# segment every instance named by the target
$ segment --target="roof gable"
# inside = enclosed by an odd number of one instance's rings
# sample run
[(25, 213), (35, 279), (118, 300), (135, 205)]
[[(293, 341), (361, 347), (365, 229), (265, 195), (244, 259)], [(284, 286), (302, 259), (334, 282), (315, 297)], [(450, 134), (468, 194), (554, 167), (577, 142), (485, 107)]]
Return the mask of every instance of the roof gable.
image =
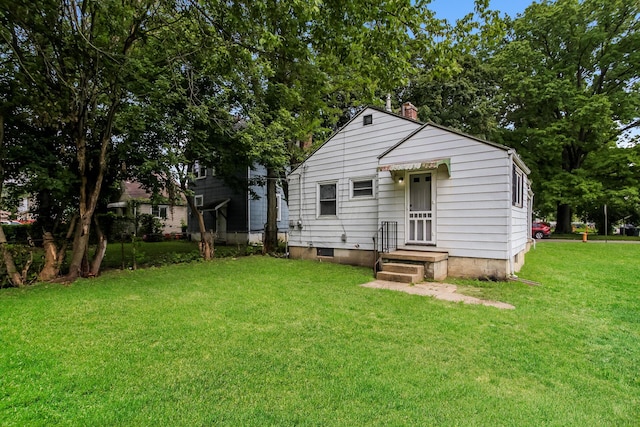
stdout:
[(419, 128), (385, 151), (385, 152), (378, 156), (379, 161), (407, 142), (413, 139), (417, 135), (428, 128), (435, 128), (443, 131), (449, 133), (461, 136), (470, 140), (478, 142), (506, 152), (513, 157), (513, 161), (528, 175), (531, 171), (517, 153), (515, 149), (507, 146), (483, 139), (465, 133), (455, 129), (440, 125), (431, 122), (427, 122)]
[(365, 116), (367, 112), (376, 112), (381, 113), (413, 123), (418, 124), (422, 124), (420, 122), (386, 110), (375, 106), (366, 106), (359, 111), (345, 124), (337, 130), (320, 145), (316, 148), (306, 157), (304, 161), (292, 169), (291, 173), (293, 173), (306, 162), (318, 151), (330, 142), (338, 135), (342, 133), (350, 126), (359, 119)]
[(456, 134), (500, 149), (507, 151), (514, 150), (512, 148), (493, 142), (476, 137), (455, 129), (433, 123), (434, 122), (427, 122), (422, 126), (418, 129), (381, 154), (378, 158), (381, 159), (388, 154), (420, 132), (424, 129), (428, 127), (434, 127), (450, 133)]

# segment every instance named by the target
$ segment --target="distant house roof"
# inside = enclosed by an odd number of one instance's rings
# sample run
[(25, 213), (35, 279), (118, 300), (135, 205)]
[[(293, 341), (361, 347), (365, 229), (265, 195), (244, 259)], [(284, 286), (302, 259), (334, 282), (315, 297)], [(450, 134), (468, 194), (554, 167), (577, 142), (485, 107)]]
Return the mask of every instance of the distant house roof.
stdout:
[[(150, 203), (153, 194), (143, 187), (141, 183), (134, 181), (123, 181), (121, 186), (122, 192), (119, 201), (137, 200), (142, 201), (147, 201)], [(185, 196), (181, 194), (179, 198), (180, 200), (180, 204), (185, 204), (186, 202)], [(166, 190), (162, 190), (160, 194), (163, 197), (168, 198), (169, 196)]]
[(152, 194), (142, 187), (140, 183), (136, 182), (125, 181), (122, 186), (123, 190), (123, 196), (130, 199), (151, 199)]

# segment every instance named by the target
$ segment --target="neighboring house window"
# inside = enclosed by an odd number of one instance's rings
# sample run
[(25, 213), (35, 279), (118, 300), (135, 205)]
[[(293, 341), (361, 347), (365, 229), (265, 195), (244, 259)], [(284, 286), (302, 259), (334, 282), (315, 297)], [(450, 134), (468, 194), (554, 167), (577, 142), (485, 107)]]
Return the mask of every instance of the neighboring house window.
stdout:
[(206, 178), (206, 167), (202, 165), (199, 164), (199, 161), (195, 161), (193, 168), (193, 173), (196, 179)]
[(374, 193), (374, 187), (373, 179), (359, 179), (351, 181), (352, 185), (351, 184), (352, 190), (352, 198), (358, 198), (373, 197)]
[(321, 216), (336, 215), (337, 213), (337, 183), (333, 183), (319, 184), (319, 215)]
[(524, 173), (514, 166), (512, 174), (512, 205), (518, 207), (523, 207), (524, 182)]
[(363, 116), (363, 125), (371, 125), (373, 122), (373, 116), (371, 114)]
[(158, 218), (165, 219), (167, 218), (167, 206), (158, 205), (154, 205), (153, 207), (152, 205), (152, 215)]
[(194, 202), (196, 207), (201, 207), (204, 205), (203, 200), (203, 195), (195, 195), (194, 198)]

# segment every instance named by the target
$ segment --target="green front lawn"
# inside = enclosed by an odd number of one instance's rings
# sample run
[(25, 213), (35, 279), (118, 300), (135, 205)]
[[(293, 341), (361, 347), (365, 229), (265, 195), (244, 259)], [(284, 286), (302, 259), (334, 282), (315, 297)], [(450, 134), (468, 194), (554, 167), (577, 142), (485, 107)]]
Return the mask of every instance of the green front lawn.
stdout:
[(330, 264), (259, 257), (234, 258), (134, 271), (114, 271), (96, 279), (79, 281), (70, 286), (43, 284), (26, 289), (0, 289), (0, 425), (172, 425), (490, 425), (635, 425), (640, 417), (640, 245), (543, 242), (529, 253), (521, 277), (541, 282), (537, 288), (517, 283), (466, 282), (464, 292), (515, 304), (517, 310), (449, 303), (425, 297), (358, 287), (371, 278), (370, 270)]

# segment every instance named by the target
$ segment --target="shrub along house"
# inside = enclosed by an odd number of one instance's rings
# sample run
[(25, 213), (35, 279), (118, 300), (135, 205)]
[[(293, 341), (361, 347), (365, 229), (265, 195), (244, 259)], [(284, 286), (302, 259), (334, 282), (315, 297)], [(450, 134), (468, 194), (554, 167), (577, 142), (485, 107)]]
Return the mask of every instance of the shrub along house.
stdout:
[[(289, 174), (290, 254), (292, 258), (320, 259), (349, 264), (380, 267), (379, 277), (392, 280), (415, 281), (421, 276), (442, 281), (446, 277), (489, 277), (503, 279), (517, 272), (523, 264), (529, 242), (532, 195), (528, 178), (529, 170), (513, 149), (434, 124), (417, 122), (417, 108), (406, 102), (400, 115), (372, 107), (365, 108)], [(420, 267), (416, 269), (396, 264), (409, 264)]]

